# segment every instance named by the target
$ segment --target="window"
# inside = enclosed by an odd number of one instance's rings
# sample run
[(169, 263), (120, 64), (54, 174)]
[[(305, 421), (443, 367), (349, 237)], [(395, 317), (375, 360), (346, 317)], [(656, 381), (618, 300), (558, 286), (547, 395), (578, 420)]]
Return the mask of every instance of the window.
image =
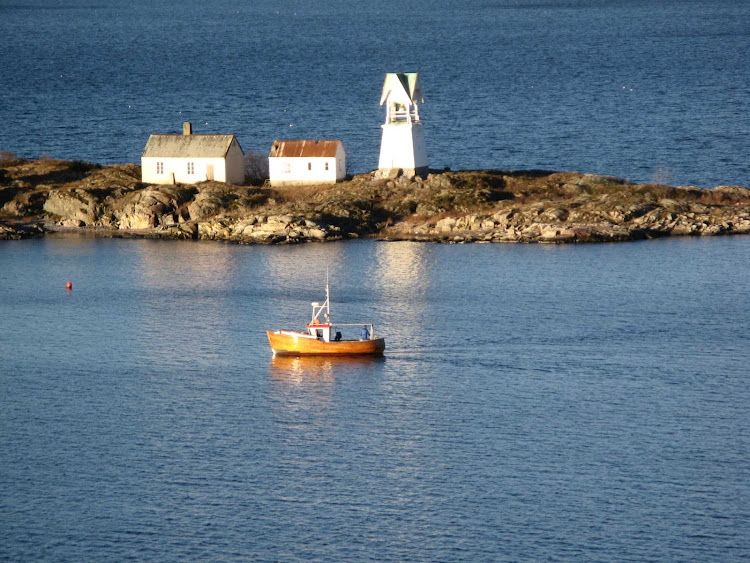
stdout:
[(187, 173), (190, 174), (194, 174), (194, 163), (192, 162), (188, 162), (187, 165)]
[(325, 164), (325, 170), (328, 171), (329, 169), (329, 164), (327, 161)]
[(310, 172), (312, 165), (312, 163), (310, 162), (308, 162), (308, 169)]
[(157, 162), (156, 165), (156, 172), (159, 176), (160, 175), (164, 173), (164, 169), (163, 162)]

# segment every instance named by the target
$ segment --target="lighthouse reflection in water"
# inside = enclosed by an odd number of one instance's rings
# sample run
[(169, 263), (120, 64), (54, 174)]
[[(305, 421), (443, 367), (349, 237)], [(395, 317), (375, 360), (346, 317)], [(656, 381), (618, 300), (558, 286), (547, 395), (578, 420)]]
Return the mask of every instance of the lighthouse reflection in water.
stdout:
[[(447, 245), (366, 241), (270, 247), (174, 242), (51, 237), (41, 240), (5, 242), (2, 251), (0, 317), (9, 329), (0, 338), (2, 407), (0, 411), (3, 553), (13, 560), (129, 559), (180, 560), (510, 560), (562, 558), (649, 560), (654, 558), (727, 560), (742, 552), (747, 496), (745, 429), (750, 418), (747, 378), (750, 259), (750, 238), (676, 239), (617, 245)], [(271, 327), (305, 328), (312, 302), (322, 301), (326, 268), (330, 275), (333, 319), (367, 318), (389, 342), (383, 358), (274, 358), (264, 331)]]

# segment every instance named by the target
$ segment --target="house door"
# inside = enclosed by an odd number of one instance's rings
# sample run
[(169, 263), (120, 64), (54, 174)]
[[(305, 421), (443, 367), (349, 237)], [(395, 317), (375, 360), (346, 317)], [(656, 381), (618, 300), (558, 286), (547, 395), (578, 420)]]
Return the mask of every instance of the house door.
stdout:
[(206, 167), (206, 179), (209, 180), (214, 180), (214, 165), (212, 164), (207, 164)]

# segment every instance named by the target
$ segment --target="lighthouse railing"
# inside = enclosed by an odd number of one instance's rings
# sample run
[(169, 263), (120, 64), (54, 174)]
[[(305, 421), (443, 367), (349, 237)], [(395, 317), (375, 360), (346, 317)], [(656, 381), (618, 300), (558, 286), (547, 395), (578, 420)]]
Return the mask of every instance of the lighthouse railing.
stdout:
[(409, 109), (389, 109), (387, 117), (389, 122), (399, 122), (403, 121), (412, 122), (412, 121), (417, 122), (419, 121), (418, 111), (416, 106), (413, 106)]

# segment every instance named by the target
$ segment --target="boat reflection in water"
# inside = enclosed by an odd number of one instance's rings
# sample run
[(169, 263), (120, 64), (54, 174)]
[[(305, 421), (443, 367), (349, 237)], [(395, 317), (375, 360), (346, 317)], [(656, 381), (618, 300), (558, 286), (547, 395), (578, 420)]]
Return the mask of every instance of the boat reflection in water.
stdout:
[(335, 377), (363, 367), (367, 368), (385, 361), (384, 356), (285, 356), (275, 355), (271, 358), (269, 372), (274, 379), (282, 380), (288, 382), (300, 382), (304, 380), (332, 381)]
[(276, 356), (272, 357), (267, 367), (270, 405), (278, 420), (286, 421), (291, 425), (296, 427), (302, 419), (308, 422), (303, 425), (304, 431), (315, 431), (318, 422), (328, 420), (328, 415), (336, 411), (337, 405), (341, 404), (340, 394), (352, 392), (380, 380), (377, 375), (382, 369), (386, 357), (314, 356)]

